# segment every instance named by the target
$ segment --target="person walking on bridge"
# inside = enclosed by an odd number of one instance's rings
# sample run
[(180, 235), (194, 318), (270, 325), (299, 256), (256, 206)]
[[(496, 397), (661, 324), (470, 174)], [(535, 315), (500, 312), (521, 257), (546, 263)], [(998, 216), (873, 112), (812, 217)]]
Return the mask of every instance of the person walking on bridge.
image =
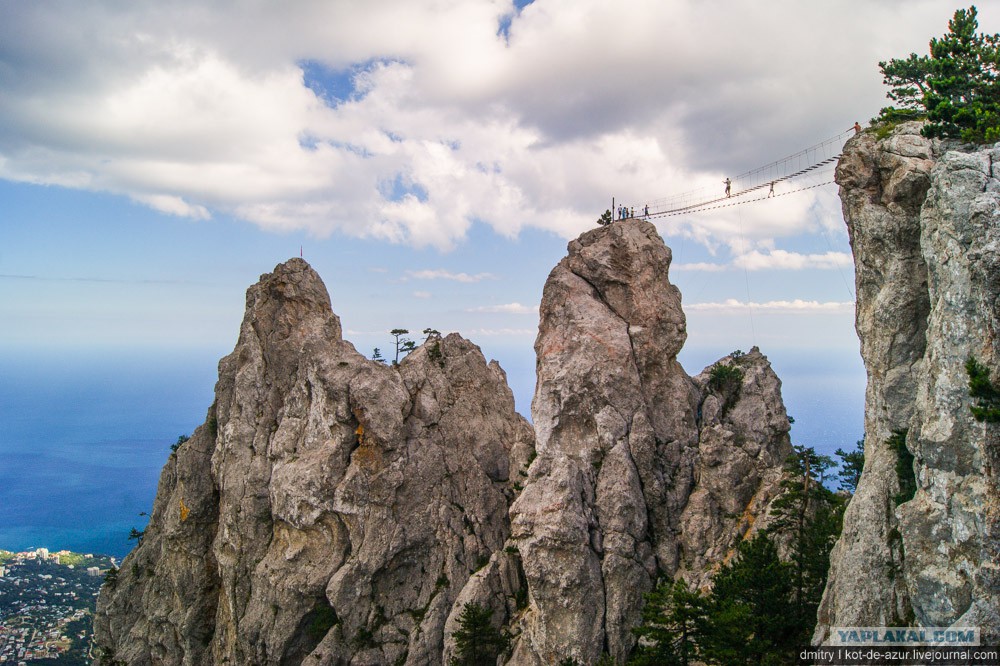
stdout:
[(731, 194), (731, 180), (728, 176), (724, 181), (725, 187), (725, 196), (730, 198)]

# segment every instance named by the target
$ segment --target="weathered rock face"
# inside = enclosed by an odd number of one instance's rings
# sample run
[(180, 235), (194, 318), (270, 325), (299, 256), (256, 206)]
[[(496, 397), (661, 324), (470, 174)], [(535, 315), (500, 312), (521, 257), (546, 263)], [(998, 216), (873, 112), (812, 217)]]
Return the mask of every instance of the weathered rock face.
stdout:
[[(639, 620), (643, 596), (659, 575), (683, 575), (700, 584), (711, 566), (721, 561), (750, 529), (777, 492), (781, 466), (790, 452), (788, 419), (780, 398), (780, 383), (758, 350), (737, 359), (722, 359), (741, 368), (744, 376), (729, 392), (729, 401), (709, 385), (709, 370), (692, 381), (675, 359), (687, 336), (679, 292), (667, 280), (671, 254), (650, 223), (632, 220), (587, 232), (570, 244), (568, 256), (552, 271), (544, 289), (536, 348), (538, 381), (532, 407), (538, 451), (522, 493), (511, 508), (512, 535), (507, 547), (468, 585), (461, 598), (492, 605), (516, 636), (511, 664), (552, 664), (569, 657), (590, 665), (606, 653), (622, 660), (635, 643), (630, 630)], [(522, 577), (528, 586), (519, 609), (501, 602)]]
[[(1000, 640), (1000, 577), (996, 555), (1000, 550), (1000, 518), (996, 480), (998, 459), (995, 427), (975, 422), (971, 414), (965, 361), (971, 354), (991, 369), (994, 380), (1000, 363), (997, 313), (1000, 298), (1000, 182), (994, 178), (994, 161), (1000, 160), (1000, 148), (961, 153), (920, 136), (918, 124), (908, 124), (880, 142), (867, 133), (850, 140), (836, 173), (856, 264), (857, 304), (856, 325), (868, 374), (866, 401), (866, 461), (861, 481), (844, 517), (844, 531), (832, 554), (830, 576), (820, 611), (815, 641), (827, 640), (832, 626), (980, 626), (987, 643)], [(915, 459), (911, 467), (917, 490), (911, 499), (899, 491), (910, 471), (891, 441), (902, 441)]]
[(141, 544), (125, 559), (116, 584), (103, 590), (95, 623), (98, 642), (128, 664), (424, 664), (440, 662), (445, 621), (467, 578), (510, 536), (507, 510), (515, 492), (512, 477), (525, 466), (534, 448), (531, 427), (515, 411), (504, 373), (495, 362), (488, 365), (477, 347), (455, 334), (429, 340), (394, 368), (367, 360), (345, 341), (322, 282), (306, 263), (295, 258), (264, 277), (247, 293), (247, 312), (235, 351), (221, 362), (215, 402), (204, 425), (171, 457), (163, 472), (152, 517)]
[(675, 359), (687, 336), (679, 292), (667, 280), (671, 254), (650, 224), (632, 219), (591, 231), (570, 243), (568, 256), (553, 270), (545, 287), (537, 342), (538, 380), (532, 409), (537, 433), (517, 414), (503, 371), (457, 334), (431, 338), (394, 368), (365, 359), (344, 341), (324, 286), (304, 261), (291, 259), (247, 291), (247, 312), (235, 351), (221, 362), (216, 398), (205, 424), (167, 461), (144, 540), (124, 562), (116, 584), (104, 588), (95, 622), (98, 643), (129, 664), (449, 664), (462, 610), (469, 602), (486, 606), (514, 640), (507, 664), (557, 664), (568, 656), (589, 665), (606, 653), (622, 660), (632, 648), (643, 597), (658, 576), (682, 576), (700, 586), (743, 537), (761, 527), (791, 449), (780, 383), (758, 349), (719, 361), (735, 369), (720, 383), (711, 368), (691, 379)]

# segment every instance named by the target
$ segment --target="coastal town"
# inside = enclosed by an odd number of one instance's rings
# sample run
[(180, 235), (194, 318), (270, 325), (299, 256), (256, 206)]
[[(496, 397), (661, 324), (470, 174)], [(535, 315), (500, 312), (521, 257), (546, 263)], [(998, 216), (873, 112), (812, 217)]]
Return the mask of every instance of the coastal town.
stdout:
[(0, 666), (18, 666), (32, 664), (55, 664), (66, 666), (89, 665), (92, 634), (92, 617), (98, 593), (105, 574), (117, 565), (114, 558), (101, 555), (75, 553), (65, 550), (50, 552), (46, 547), (23, 552), (0, 551)]

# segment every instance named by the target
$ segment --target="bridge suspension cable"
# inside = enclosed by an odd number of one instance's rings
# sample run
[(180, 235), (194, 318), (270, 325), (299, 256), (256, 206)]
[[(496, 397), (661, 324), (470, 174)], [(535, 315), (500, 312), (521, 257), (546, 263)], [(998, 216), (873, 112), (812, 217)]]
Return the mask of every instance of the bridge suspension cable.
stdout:
[(724, 189), (725, 183), (720, 183), (719, 189), (703, 187), (651, 201), (638, 211), (642, 217), (651, 218), (666, 217), (739, 205), (787, 195), (833, 183), (832, 178), (816, 183), (805, 185), (794, 184), (792, 188), (782, 187), (775, 191), (775, 186), (808, 176), (815, 176), (832, 168), (840, 157), (843, 145), (847, 137), (855, 133), (855, 129), (851, 128), (845, 131), (793, 154), (743, 173), (729, 180), (728, 190)]

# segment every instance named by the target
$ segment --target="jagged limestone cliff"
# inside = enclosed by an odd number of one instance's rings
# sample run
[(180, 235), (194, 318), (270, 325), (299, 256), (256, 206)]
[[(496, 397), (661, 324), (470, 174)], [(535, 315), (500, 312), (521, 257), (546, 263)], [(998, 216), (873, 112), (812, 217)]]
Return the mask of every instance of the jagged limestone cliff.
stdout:
[(536, 352), (538, 381), (532, 407), (538, 451), (523, 492), (511, 508), (512, 537), (491, 564), (497, 569), (472, 578), (462, 597), (484, 603), (503, 597), (502, 571), (523, 569), (528, 591), (521, 610), (493, 604), (515, 635), (512, 664), (555, 664), (568, 657), (592, 665), (603, 653), (622, 660), (635, 643), (629, 629), (639, 622), (643, 595), (659, 576), (683, 575), (700, 584), (712, 567), (728, 556), (778, 491), (782, 464), (790, 451), (788, 418), (780, 397), (780, 383), (760, 351), (721, 360), (741, 368), (743, 379), (727, 392), (709, 388), (709, 371), (692, 380), (675, 359), (687, 336), (679, 291), (668, 282), (671, 254), (649, 222), (631, 220), (584, 233), (550, 274), (542, 296)]
[(962, 150), (920, 137), (918, 124), (907, 124), (882, 141), (867, 132), (850, 140), (836, 172), (856, 265), (857, 303), (856, 324), (868, 377), (866, 400), (866, 462), (858, 488), (846, 511), (843, 533), (832, 554), (830, 576), (819, 614), (816, 641), (827, 640), (832, 626), (979, 626), (987, 643), (1000, 641), (1000, 508), (996, 480), (998, 459), (996, 427), (976, 422), (971, 415), (966, 359), (972, 354), (995, 373), (1000, 363), (997, 314), (1000, 303), (1000, 181), (994, 171), (1000, 149)]
[(675, 359), (687, 336), (679, 292), (667, 281), (671, 254), (651, 224), (634, 219), (587, 232), (574, 242), (545, 285), (538, 339), (538, 383), (533, 404), (535, 431), (516, 412), (502, 370), (457, 334), (430, 339), (394, 368), (367, 360), (345, 341), (321, 280), (305, 262), (294, 258), (247, 291), (247, 311), (235, 351), (221, 362), (216, 397), (205, 424), (167, 461), (144, 540), (125, 561), (116, 583), (103, 589), (95, 622), (97, 642), (127, 664), (445, 664), (453, 654), (459, 614), (470, 601), (494, 609), (493, 622), (513, 636), (506, 664), (593, 663), (604, 653), (621, 659), (631, 649), (645, 591), (661, 576), (681, 575), (700, 585), (744, 536), (759, 528), (779, 485), (782, 463), (791, 450), (779, 381), (759, 350), (721, 360), (740, 369), (735, 383), (716, 385), (709, 369), (691, 379)]
[(103, 589), (95, 622), (98, 641), (127, 664), (423, 664), (439, 662), (445, 620), (465, 579), (509, 537), (508, 508), (518, 470), (526, 466), (534, 445), (530, 426), (515, 411), (504, 373), (495, 362), (488, 365), (477, 347), (455, 334), (429, 340), (394, 368), (367, 360), (341, 339), (341, 329), (321, 280), (304, 261), (294, 259), (278, 267), (247, 292), (247, 311), (235, 351), (221, 362), (215, 402), (204, 425), (167, 461), (144, 540), (124, 561), (116, 585)]

